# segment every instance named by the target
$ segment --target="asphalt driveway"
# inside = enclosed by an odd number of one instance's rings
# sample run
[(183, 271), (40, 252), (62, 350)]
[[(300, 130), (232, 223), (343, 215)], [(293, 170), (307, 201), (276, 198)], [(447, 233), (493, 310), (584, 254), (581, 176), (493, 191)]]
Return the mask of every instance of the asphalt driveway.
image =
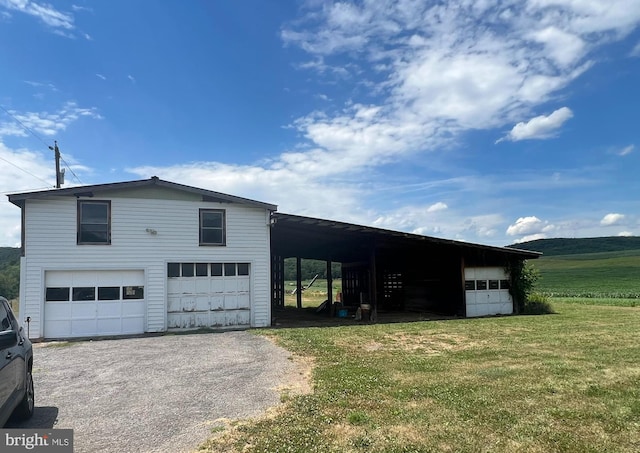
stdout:
[(244, 332), (213, 333), (65, 343), (43, 343), (34, 345), (34, 377), (36, 397), (36, 409), (33, 419), (25, 423), (11, 425), (6, 427), (73, 428), (75, 453), (118, 452), (191, 452), (210, 435), (212, 428), (222, 425), (221, 418), (242, 418), (256, 415), (279, 402), (279, 393), (274, 389), (283, 383), (294, 371), (295, 366), (286, 350), (277, 347), (264, 338)]

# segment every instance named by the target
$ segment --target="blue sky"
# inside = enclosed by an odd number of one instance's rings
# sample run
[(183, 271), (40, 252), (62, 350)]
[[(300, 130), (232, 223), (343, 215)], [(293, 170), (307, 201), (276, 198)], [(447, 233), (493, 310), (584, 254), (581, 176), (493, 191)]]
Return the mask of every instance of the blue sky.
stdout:
[[(47, 147), (57, 140), (67, 167), (66, 186), (134, 180), (156, 175), (164, 179), (277, 204), (280, 211), (491, 245), (504, 245), (544, 237), (584, 237), (640, 234), (639, 130), (640, 86), (640, 0), (505, 0), (398, 1), (372, 0), (353, 2), (248, 0), (175, 2), (103, 0), (63, 1), (0, 0), (0, 190), (3, 194), (51, 187), (55, 182), (53, 154)], [(0, 245), (19, 245), (20, 212), (3, 197), (0, 201)]]

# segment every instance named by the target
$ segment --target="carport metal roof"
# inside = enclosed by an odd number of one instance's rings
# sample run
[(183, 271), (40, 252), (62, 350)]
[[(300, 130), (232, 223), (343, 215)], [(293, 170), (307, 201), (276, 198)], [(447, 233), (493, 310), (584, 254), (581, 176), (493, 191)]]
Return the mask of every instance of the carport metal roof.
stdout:
[(541, 253), (506, 247), (498, 247), (432, 237), (335, 221), (275, 212), (272, 215), (272, 253), (284, 258), (296, 257), (346, 263), (369, 259), (372, 250), (388, 250), (398, 253), (427, 248), (435, 248), (439, 249), (454, 248), (462, 252), (472, 252), (484, 251), (502, 254), (518, 259), (534, 259), (539, 257)]

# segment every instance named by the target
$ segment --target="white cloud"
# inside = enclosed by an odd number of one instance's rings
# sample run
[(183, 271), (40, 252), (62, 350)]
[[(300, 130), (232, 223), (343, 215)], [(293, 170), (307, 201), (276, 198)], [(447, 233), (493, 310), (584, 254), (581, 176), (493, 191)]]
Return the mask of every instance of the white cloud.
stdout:
[(536, 41), (543, 44), (547, 53), (551, 56), (552, 60), (558, 65), (562, 67), (566, 67), (574, 63), (584, 55), (586, 44), (579, 36), (569, 32), (561, 30), (555, 26), (550, 26), (543, 29), (537, 30), (530, 34), (531, 38)]
[(50, 27), (60, 30), (74, 30), (74, 19), (73, 15), (59, 11), (49, 4), (45, 3), (41, 3), (29, 0), (0, 0), (0, 6), (14, 11), (18, 11), (37, 18)]
[(0, 217), (2, 221), (0, 228), (0, 245), (19, 246), (20, 242), (20, 209), (9, 203), (5, 194), (15, 192), (46, 188), (52, 188), (55, 180), (55, 173), (52, 156), (26, 149), (12, 150), (0, 141), (0, 165), (3, 170), (3, 176), (0, 180)]
[(629, 231), (622, 231), (618, 233), (617, 236), (622, 237), (629, 237), (633, 236), (633, 233)]
[(573, 116), (572, 112), (568, 107), (563, 107), (546, 116), (541, 115), (531, 119), (527, 122), (521, 122), (515, 125), (508, 135), (497, 141), (499, 142), (504, 140), (517, 141), (529, 139), (542, 139), (552, 137), (565, 122)]
[[(313, 64), (305, 66), (322, 77), (338, 80), (327, 67), (346, 56), (351, 65), (342, 67), (360, 80), (362, 68), (368, 67), (382, 82), (363, 81), (368, 91), (380, 95), (374, 106), (359, 105), (357, 101), (338, 112), (313, 112), (293, 124), (310, 142), (313, 152), (295, 155), (299, 163), (306, 159), (313, 167), (324, 161), (345, 160), (347, 166), (363, 160), (375, 165), (396, 160), (411, 153), (443, 149), (464, 130), (493, 128), (515, 123), (530, 115), (534, 107), (550, 100), (594, 63), (585, 57), (596, 47), (627, 35), (640, 19), (640, 7), (616, 0), (605, 8), (566, 0), (515, 2), (453, 0), (448, 2), (405, 1), (342, 3), (307, 2), (304, 9), (307, 15), (282, 29), (281, 37), (286, 45), (300, 47), (311, 55)], [(571, 109), (564, 107), (547, 116), (541, 116), (516, 125), (505, 139), (516, 140), (551, 137), (572, 115)], [(375, 107), (375, 115), (359, 117), (360, 109)]]
[(522, 217), (517, 219), (516, 222), (508, 227), (506, 233), (510, 236), (519, 236), (524, 235), (529, 236), (537, 234), (545, 234), (554, 230), (555, 226), (546, 221), (543, 221), (535, 216), (530, 216), (528, 217)]
[(619, 224), (622, 220), (626, 219), (624, 214), (614, 213), (609, 213), (604, 216), (600, 222), (601, 226), (609, 226)]
[(427, 212), (435, 212), (444, 210), (448, 209), (448, 205), (442, 202), (438, 202), (432, 205), (427, 208)]
[(37, 133), (47, 136), (53, 136), (59, 131), (64, 130), (72, 123), (83, 117), (98, 119), (102, 118), (95, 107), (87, 108), (81, 108), (74, 102), (71, 101), (66, 103), (58, 110), (54, 113), (46, 112), (20, 112), (13, 110), (8, 111), (14, 117), (6, 122), (0, 122), (0, 139), (4, 136), (27, 136), (28, 132), (24, 129), (23, 125)]
[(127, 78), (133, 83), (137, 82), (136, 81), (136, 79), (131, 75), (127, 75)]
[(97, 75), (95, 76), (103, 80), (107, 80), (107, 77), (99, 73), (94, 74)]
[(537, 233), (535, 234), (527, 235), (514, 241), (515, 244), (518, 244), (531, 241), (543, 239), (547, 239), (548, 237), (546, 234), (542, 233)]
[(635, 145), (631, 144), (618, 151), (617, 154), (620, 156), (625, 156), (632, 153), (634, 151), (635, 147)]
[(634, 47), (630, 53), (630, 56), (635, 57), (640, 57), (640, 42), (638, 42)]

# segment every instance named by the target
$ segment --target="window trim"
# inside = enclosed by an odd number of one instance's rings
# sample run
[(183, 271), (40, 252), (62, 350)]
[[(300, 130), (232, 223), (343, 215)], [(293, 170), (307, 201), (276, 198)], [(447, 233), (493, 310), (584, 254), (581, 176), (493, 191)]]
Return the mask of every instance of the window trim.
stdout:
[[(222, 209), (199, 208), (199, 246), (226, 246), (226, 210)], [(207, 213), (217, 213), (221, 214), (222, 218), (222, 239), (220, 243), (212, 243), (203, 241), (203, 229), (218, 229), (220, 228), (207, 227), (203, 227), (203, 214)]]
[[(111, 200), (78, 200), (77, 205), (77, 245), (111, 245)], [(107, 206), (107, 240), (105, 241), (96, 242), (82, 241), (81, 238), (81, 229), (82, 225), (81, 218), (81, 214), (82, 208), (80, 207), (84, 204), (99, 204)]]

